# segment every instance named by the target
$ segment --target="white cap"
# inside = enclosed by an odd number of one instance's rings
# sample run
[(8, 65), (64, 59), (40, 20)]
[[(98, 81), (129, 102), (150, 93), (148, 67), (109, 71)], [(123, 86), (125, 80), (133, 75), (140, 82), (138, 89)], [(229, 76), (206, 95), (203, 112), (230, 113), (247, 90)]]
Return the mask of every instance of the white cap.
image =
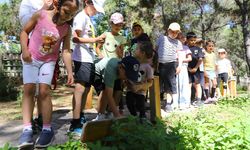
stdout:
[(105, 14), (104, 10), (104, 6), (105, 0), (92, 0), (94, 6), (97, 12), (99, 12)]
[(113, 22), (115, 24), (124, 23), (124, 18), (122, 14), (117, 12), (115, 13), (113, 13), (110, 18), (110, 22)]
[(223, 48), (219, 48), (221, 49), (218, 49), (218, 53), (226, 52), (227, 51)]
[(180, 25), (178, 23), (174, 22), (170, 24), (168, 28), (169, 29), (173, 31), (180, 31)]

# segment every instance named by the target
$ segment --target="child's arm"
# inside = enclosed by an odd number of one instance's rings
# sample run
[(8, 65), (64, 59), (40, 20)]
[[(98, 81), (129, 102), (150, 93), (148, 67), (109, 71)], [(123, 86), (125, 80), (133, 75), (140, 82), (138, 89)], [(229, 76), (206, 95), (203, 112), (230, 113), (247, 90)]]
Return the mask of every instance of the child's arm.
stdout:
[[(98, 43), (96, 47), (96, 52), (99, 58), (103, 58), (104, 57), (101, 51), (101, 49), (104, 43), (104, 41), (99, 43)], [(102, 35), (104, 35), (105, 34), (100, 35), (102, 36), (104, 37), (103, 39), (105, 40), (105, 38), (106, 37)]]
[(153, 83), (153, 79), (147, 79), (147, 81), (146, 82), (142, 82), (134, 84), (133, 85), (133, 89), (134, 91), (132, 92), (136, 92), (141, 90), (146, 91), (147, 91), (149, 87), (151, 87)]
[(32, 62), (31, 55), (28, 49), (28, 38), (30, 33), (34, 28), (36, 24), (39, 17), (40, 17), (40, 13), (38, 12), (34, 14), (31, 18), (26, 24), (23, 28), (20, 34), (20, 41), (22, 52), (22, 57), (23, 61), (28, 62)]
[(70, 85), (74, 83), (74, 81), (72, 69), (72, 62), (71, 53), (70, 46), (71, 32), (71, 28), (69, 27), (68, 33), (65, 37), (63, 43), (62, 53), (63, 61), (65, 65), (67, 72), (68, 76), (67, 83), (68, 84)]
[(91, 37), (87, 38), (83, 38), (81, 37), (82, 31), (80, 30), (74, 30), (73, 33), (73, 42), (76, 43), (100, 43), (104, 42), (105, 36), (103, 33), (101, 36), (100, 36), (93, 38)]

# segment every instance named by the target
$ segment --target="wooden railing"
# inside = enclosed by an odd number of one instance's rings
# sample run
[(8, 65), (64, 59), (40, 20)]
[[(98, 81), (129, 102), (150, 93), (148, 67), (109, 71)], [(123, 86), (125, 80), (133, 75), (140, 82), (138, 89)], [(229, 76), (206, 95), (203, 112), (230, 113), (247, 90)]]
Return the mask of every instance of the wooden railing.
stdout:
[[(3, 71), (4, 75), (8, 77), (17, 77), (21, 78), (22, 76), (22, 63), (20, 57), (21, 56), (20, 53), (17, 53), (8, 52), (0, 54), (0, 70)], [(67, 74), (67, 72), (64, 66), (62, 59), (59, 60), (60, 72), (60, 77), (65, 77)]]

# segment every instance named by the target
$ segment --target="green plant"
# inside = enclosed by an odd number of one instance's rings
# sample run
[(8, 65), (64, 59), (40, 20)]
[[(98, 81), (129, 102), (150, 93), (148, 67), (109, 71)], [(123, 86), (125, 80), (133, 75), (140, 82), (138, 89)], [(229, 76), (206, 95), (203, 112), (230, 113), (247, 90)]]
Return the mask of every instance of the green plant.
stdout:
[(17, 100), (18, 97), (20, 93), (19, 94), (20, 90), (19, 87), (20, 85), (19, 80), (16, 78), (10, 77), (6, 77), (1, 71), (0, 73), (0, 94), (1, 100), (7, 100), (5, 101), (13, 100)]
[(17, 150), (17, 148), (13, 148), (9, 143), (7, 143), (5, 144), (4, 145), (1, 149), (0, 147), (0, 150)]

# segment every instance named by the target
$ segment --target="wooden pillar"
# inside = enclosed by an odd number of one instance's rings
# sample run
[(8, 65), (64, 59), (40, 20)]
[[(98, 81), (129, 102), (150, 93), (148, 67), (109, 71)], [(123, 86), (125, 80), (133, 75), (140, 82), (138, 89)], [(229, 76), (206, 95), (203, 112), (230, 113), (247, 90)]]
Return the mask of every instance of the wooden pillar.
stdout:
[(150, 111), (151, 109), (150, 114), (150, 118), (151, 122), (155, 122), (156, 121), (156, 117), (159, 118), (161, 118), (161, 112), (160, 95), (160, 91), (159, 76), (154, 76), (154, 79), (153, 84), (150, 88)]
[(232, 97), (236, 97), (237, 96), (236, 85), (236, 77), (232, 76), (231, 80), (230, 80), (228, 89), (231, 91), (229, 91), (230, 93), (231, 98)]
[(85, 109), (91, 109), (92, 108), (92, 104), (93, 92), (93, 86), (91, 86), (89, 93), (88, 93), (86, 102)]

